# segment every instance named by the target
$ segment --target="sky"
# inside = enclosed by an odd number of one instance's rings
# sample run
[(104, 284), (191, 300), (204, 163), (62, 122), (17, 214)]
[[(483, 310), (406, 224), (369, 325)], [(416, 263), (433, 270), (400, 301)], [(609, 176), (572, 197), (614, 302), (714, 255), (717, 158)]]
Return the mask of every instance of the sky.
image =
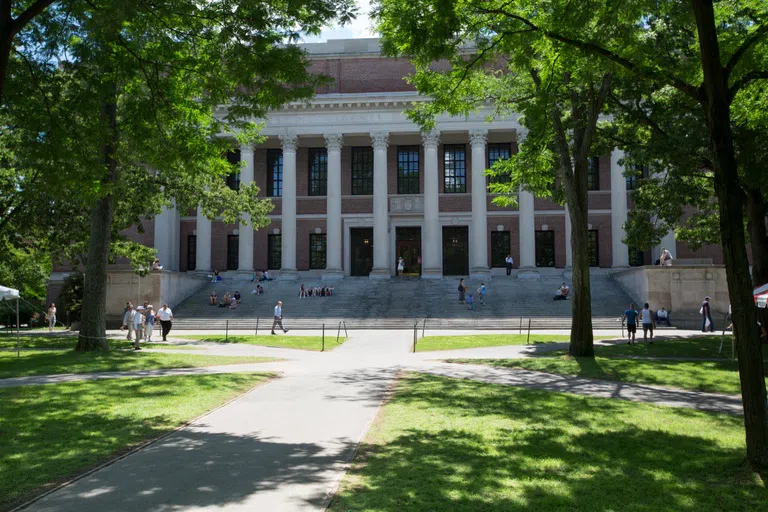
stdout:
[(304, 42), (324, 42), (330, 39), (345, 39), (360, 38), (377, 37), (371, 28), (371, 22), (368, 15), (371, 9), (370, 0), (355, 0), (360, 12), (359, 12), (357, 19), (344, 27), (335, 26), (326, 28), (319, 36), (304, 36)]

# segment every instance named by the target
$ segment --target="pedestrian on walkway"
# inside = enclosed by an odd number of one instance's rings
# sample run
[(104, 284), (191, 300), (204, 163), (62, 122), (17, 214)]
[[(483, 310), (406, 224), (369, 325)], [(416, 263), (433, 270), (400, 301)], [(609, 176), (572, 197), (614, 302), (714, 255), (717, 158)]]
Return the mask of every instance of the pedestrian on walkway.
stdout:
[[(653, 344), (653, 333), (655, 325), (655, 319), (653, 314), (649, 307), (649, 303), (645, 303), (642, 311), (641, 312), (641, 319), (643, 330), (644, 342), (648, 343)], [(650, 341), (648, 341), (647, 335), (650, 330)]]
[(172, 328), (173, 314), (167, 303), (164, 303), (162, 308), (158, 311), (157, 316), (160, 320), (162, 331), (162, 337), (163, 341), (167, 341), (167, 336), (171, 329)]
[(145, 307), (139, 306), (134, 310), (133, 317), (133, 324), (135, 333), (135, 337), (134, 350), (141, 350), (139, 345), (142, 337), (144, 318), (143, 312)]
[(714, 332), (714, 326), (711, 315), (710, 297), (706, 296), (703, 301), (699, 312), (702, 316), (702, 332), (708, 332), (706, 331)]
[(510, 253), (505, 259), (506, 269), (506, 274), (507, 276), (511, 275), (512, 268), (514, 261)]
[(48, 322), (49, 332), (53, 332), (56, 322), (56, 314), (57, 310), (54, 303), (51, 303), (47, 311), (46, 318)]
[(485, 306), (486, 304), (486, 293), (487, 291), (484, 282), (481, 282), (477, 292), (481, 304)]
[(152, 304), (150, 305), (145, 313), (145, 338), (147, 342), (152, 342), (151, 337), (153, 333), (155, 322), (155, 316)]
[(124, 315), (122, 323), (121, 330), (127, 330), (128, 331), (126, 339), (130, 341), (132, 338), (132, 334), (134, 331), (134, 325), (133, 318), (135, 311), (132, 304), (128, 302)]
[(275, 326), (279, 326), (286, 334), (288, 330), (284, 328), (282, 321), (282, 301), (277, 301), (276, 305), (274, 309), (274, 317), (271, 334), (275, 336)]
[(402, 256), (398, 258), (397, 269), (397, 275), (399, 276), (403, 276), (404, 271), (405, 267), (405, 262)]
[(465, 302), (465, 295), (467, 288), (467, 287), (464, 283), (464, 279), (462, 278), (459, 283), (458, 288), (458, 295), (459, 303), (462, 304)]
[(622, 317), (622, 324), (626, 319), (627, 328), (628, 344), (636, 343), (635, 334), (636, 336), (636, 320), (639, 313), (635, 310), (635, 306), (632, 302), (629, 307), (624, 313)]

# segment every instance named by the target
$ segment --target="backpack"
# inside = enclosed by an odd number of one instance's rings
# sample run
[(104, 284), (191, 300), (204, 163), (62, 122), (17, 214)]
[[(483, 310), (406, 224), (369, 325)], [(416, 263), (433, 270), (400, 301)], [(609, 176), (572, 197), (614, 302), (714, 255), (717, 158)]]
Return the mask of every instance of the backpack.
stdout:
[(458, 291), (460, 292), (464, 291), (464, 286), (461, 284), (459, 284), (458, 287)]

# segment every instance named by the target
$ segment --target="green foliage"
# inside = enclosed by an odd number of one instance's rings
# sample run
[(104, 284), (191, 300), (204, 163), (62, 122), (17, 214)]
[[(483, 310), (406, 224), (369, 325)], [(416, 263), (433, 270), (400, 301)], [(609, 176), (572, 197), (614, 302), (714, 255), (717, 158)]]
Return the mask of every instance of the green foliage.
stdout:
[(44, 301), (46, 296), (46, 283), (51, 271), (51, 260), (46, 252), (31, 244), (26, 244), (18, 237), (8, 238), (0, 236), (0, 285), (18, 289), (22, 297), (28, 301)]
[(59, 295), (59, 304), (57, 308), (61, 313), (58, 315), (70, 322), (79, 322), (81, 318), (84, 286), (84, 275), (78, 271), (74, 271), (66, 277)]

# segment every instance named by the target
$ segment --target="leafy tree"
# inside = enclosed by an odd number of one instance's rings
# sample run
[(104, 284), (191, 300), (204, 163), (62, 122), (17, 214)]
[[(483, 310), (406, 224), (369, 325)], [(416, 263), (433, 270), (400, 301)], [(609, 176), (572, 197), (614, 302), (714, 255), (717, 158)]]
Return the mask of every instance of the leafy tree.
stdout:
[(47, 251), (41, 250), (32, 244), (26, 243), (19, 239), (12, 240), (2, 237), (0, 241), (0, 284), (17, 289), (25, 300), (38, 302), (46, 300), (46, 283), (51, 271), (51, 261)]

